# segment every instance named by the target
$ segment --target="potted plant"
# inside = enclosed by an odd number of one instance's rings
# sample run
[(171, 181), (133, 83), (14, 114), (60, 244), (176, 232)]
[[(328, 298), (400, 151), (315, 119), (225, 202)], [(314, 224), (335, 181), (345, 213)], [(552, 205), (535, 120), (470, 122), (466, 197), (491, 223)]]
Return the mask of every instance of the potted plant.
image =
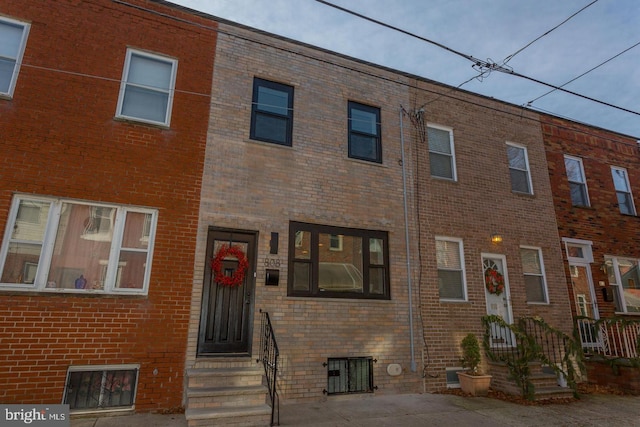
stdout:
[(462, 367), (467, 370), (458, 372), (458, 376), (461, 388), (464, 392), (472, 394), (474, 396), (487, 396), (491, 379), (491, 375), (484, 375), (480, 370), (481, 354), (479, 341), (474, 333), (468, 333), (461, 342), (462, 356), (461, 361)]

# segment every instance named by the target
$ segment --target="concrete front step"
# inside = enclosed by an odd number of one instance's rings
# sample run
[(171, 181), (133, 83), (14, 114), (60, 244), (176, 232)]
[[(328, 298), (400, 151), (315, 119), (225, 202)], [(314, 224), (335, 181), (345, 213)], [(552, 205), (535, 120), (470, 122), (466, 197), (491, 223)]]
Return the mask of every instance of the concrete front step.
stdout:
[(232, 387), (239, 387), (246, 386), (261, 385), (264, 373), (264, 371), (259, 367), (246, 368), (240, 367), (229, 367), (227, 368), (207, 368), (203, 369), (193, 368), (187, 370), (188, 382), (188, 388)]
[(539, 401), (558, 399), (570, 398), (574, 398), (573, 390), (569, 388), (565, 387), (556, 386), (554, 387), (544, 387), (540, 388), (535, 386), (534, 400)]
[(187, 388), (188, 407), (193, 409), (198, 408), (213, 408), (225, 406), (229, 407), (242, 406), (258, 406), (266, 403), (267, 388), (263, 385), (251, 385), (253, 386), (233, 387), (207, 387)]
[(536, 388), (552, 388), (558, 385), (558, 380), (557, 376), (553, 374), (548, 374), (543, 373), (539, 374), (531, 375), (530, 379)]
[(265, 404), (263, 405), (234, 407), (218, 408), (208, 408), (186, 409), (185, 414), (189, 427), (218, 426), (241, 427), (264, 426), (269, 426), (271, 418), (271, 407)]

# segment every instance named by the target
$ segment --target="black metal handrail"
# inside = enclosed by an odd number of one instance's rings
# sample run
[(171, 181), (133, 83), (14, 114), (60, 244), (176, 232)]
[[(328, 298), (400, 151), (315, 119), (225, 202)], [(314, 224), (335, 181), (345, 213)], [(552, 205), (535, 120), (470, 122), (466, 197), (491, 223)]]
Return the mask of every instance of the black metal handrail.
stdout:
[[(279, 398), (277, 392), (276, 381), (277, 377), (279, 352), (274, 333), (270, 319), (269, 314), (260, 309), (261, 317), (260, 348), (258, 362), (262, 363), (265, 371), (265, 375), (272, 409), (270, 426), (279, 425)], [(274, 421), (277, 413), (277, 421), (274, 425)]]

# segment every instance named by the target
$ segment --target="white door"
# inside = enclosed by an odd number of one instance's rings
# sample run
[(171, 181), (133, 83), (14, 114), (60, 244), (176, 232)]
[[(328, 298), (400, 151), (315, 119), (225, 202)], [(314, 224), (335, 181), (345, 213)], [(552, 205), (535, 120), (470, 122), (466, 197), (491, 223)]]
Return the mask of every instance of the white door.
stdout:
[[(509, 287), (505, 256), (496, 254), (483, 254), (482, 258), (483, 266), (483, 280), (485, 291), (487, 314), (501, 316), (504, 321), (510, 325), (513, 321), (513, 317), (511, 308)], [(514, 342), (514, 337), (510, 330), (498, 327), (498, 325), (491, 325), (491, 346), (512, 346)]]
[(593, 320), (599, 320), (599, 311), (589, 264), (574, 263), (570, 263), (571, 282), (577, 316), (589, 318), (587, 319), (577, 318), (578, 327), (583, 347), (596, 348), (600, 347), (600, 337), (596, 333)]

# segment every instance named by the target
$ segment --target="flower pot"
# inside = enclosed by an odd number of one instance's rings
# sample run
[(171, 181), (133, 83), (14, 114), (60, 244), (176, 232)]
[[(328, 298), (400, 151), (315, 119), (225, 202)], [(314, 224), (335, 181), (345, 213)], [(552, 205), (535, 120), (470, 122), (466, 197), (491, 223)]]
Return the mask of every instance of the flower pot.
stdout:
[(468, 393), (474, 396), (487, 396), (492, 376), (490, 375), (471, 375), (465, 372), (457, 372), (461, 388), (465, 393)]

